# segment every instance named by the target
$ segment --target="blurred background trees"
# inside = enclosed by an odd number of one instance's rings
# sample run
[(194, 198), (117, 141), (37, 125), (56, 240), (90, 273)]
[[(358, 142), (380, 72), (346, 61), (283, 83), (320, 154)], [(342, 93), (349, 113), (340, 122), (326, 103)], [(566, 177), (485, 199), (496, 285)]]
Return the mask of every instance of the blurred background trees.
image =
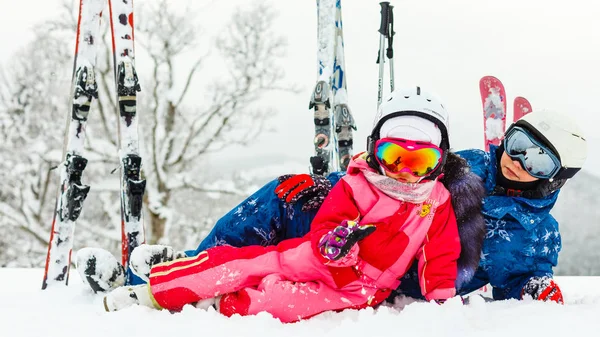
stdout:
[[(215, 220), (244, 197), (251, 182), (246, 182), (238, 176), (212, 175), (203, 168), (211, 159), (210, 155), (235, 145), (242, 145), (266, 132), (266, 123), (275, 110), (256, 103), (262, 97), (277, 90), (293, 90), (284, 83), (283, 70), (280, 64), (286, 48), (286, 41), (272, 29), (275, 15), (266, 3), (258, 2), (237, 10), (223, 24), (221, 33), (216, 36), (206, 36), (195, 18), (194, 9), (169, 6), (169, 1), (157, 0), (136, 4), (136, 60), (142, 91), (138, 98), (144, 176), (148, 183), (144, 202), (146, 237), (148, 243), (167, 243), (192, 249)], [(44, 264), (57, 190), (58, 176), (54, 169), (62, 159), (63, 136), (69, 104), (77, 10), (76, 1), (65, 0), (61, 17), (52, 18), (36, 27), (34, 40), (0, 70), (0, 132), (4, 141), (0, 145), (0, 266), (40, 267)], [(104, 38), (99, 47), (96, 72), (100, 98), (94, 102), (88, 123), (85, 154), (89, 161), (82, 180), (92, 188), (76, 227), (74, 250), (84, 246), (104, 247), (119, 255), (120, 239), (120, 212), (118, 174), (111, 173), (118, 167), (116, 113), (110, 30), (106, 19), (102, 27)], [(206, 68), (215, 73), (215, 67), (219, 67), (215, 79), (204, 75)]]

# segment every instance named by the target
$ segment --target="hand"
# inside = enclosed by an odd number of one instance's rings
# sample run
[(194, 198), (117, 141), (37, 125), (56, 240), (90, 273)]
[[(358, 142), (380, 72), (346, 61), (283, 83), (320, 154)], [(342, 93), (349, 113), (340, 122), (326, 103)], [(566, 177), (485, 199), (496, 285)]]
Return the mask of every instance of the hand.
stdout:
[(319, 242), (319, 249), (321, 254), (326, 258), (333, 261), (338, 260), (347, 255), (348, 253), (356, 243), (375, 231), (376, 227), (373, 225), (360, 225), (354, 221), (343, 220), (341, 224), (323, 236)]
[(305, 199), (305, 203), (302, 207), (302, 211), (317, 210), (321, 205), (327, 195), (332, 188), (331, 183), (327, 178), (319, 175), (299, 174), (295, 175), (285, 175), (278, 177), (280, 184), (274, 189), (279, 199), (286, 203), (293, 204), (297, 202), (301, 199)]
[(522, 298), (526, 294), (530, 295), (533, 299), (543, 301), (552, 301), (560, 304), (564, 304), (562, 293), (560, 289), (553, 279), (547, 276), (540, 277), (538, 276), (533, 277), (524, 285), (521, 296)]

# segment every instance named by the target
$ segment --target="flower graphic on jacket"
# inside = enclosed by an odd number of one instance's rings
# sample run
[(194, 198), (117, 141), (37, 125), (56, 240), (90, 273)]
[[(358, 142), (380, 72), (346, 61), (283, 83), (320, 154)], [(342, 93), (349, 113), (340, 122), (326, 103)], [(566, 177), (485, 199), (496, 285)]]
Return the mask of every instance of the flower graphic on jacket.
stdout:
[(432, 204), (423, 204), (421, 210), (419, 214), (421, 218), (423, 218), (427, 216), (431, 211)]
[(503, 220), (491, 220), (485, 219), (487, 230), (485, 239), (496, 237), (498, 237), (503, 240), (511, 241), (510, 237), (513, 235), (507, 231), (506, 228), (507, 223)]

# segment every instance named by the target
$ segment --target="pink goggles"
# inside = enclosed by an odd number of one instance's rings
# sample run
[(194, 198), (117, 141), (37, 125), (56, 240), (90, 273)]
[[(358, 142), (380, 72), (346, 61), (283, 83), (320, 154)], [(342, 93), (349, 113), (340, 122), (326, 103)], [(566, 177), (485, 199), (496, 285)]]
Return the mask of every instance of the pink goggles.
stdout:
[(428, 175), (437, 169), (441, 163), (443, 158), (443, 150), (437, 146), (427, 142), (419, 142), (397, 138), (384, 138), (376, 141), (375, 146), (375, 157), (378, 163), (387, 171), (393, 174), (407, 172), (416, 177), (423, 177)]

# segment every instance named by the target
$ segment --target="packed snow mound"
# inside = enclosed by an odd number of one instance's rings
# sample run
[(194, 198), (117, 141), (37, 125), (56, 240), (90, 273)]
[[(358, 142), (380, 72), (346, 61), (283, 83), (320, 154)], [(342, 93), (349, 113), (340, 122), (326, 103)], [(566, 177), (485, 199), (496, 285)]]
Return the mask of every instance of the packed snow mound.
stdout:
[(391, 305), (375, 309), (349, 310), (339, 313), (325, 313), (301, 322), (290, 324), (283, 324), (266, 313), (248, 317), (234, 316), (228, 319), (211, 309), (205, 310), (187, 306), (181, 313), (173, 313), (136, 306), (117, 312), (104, 312), (101, 294), (95, 294), (84, 285), (77, 273), (71, 270), (69, 287), (59, 286), (41, 291), (42, 269), (0, 269), (1, 288), (0, 297), (3, 336), (110, 337), (131, 336), (156, 337), (198, 335), (203, 337), (228, 336), (262, 337), (323, 336), (333, 337), (372, 336), (420, 336), (424, 337), (457, 336), (465, 337), (500, 336), (597, 336), (600, 326), (598, 315), (600, 311), (600, 277), (557, 277), (556, 281), (561, 286), (566, 302), (564, 306), (530, 300), (486, 302), (480, 297), (472, 296), (467, 306), (457, 300), (450, 300), (443, 305), (402, 299)]

